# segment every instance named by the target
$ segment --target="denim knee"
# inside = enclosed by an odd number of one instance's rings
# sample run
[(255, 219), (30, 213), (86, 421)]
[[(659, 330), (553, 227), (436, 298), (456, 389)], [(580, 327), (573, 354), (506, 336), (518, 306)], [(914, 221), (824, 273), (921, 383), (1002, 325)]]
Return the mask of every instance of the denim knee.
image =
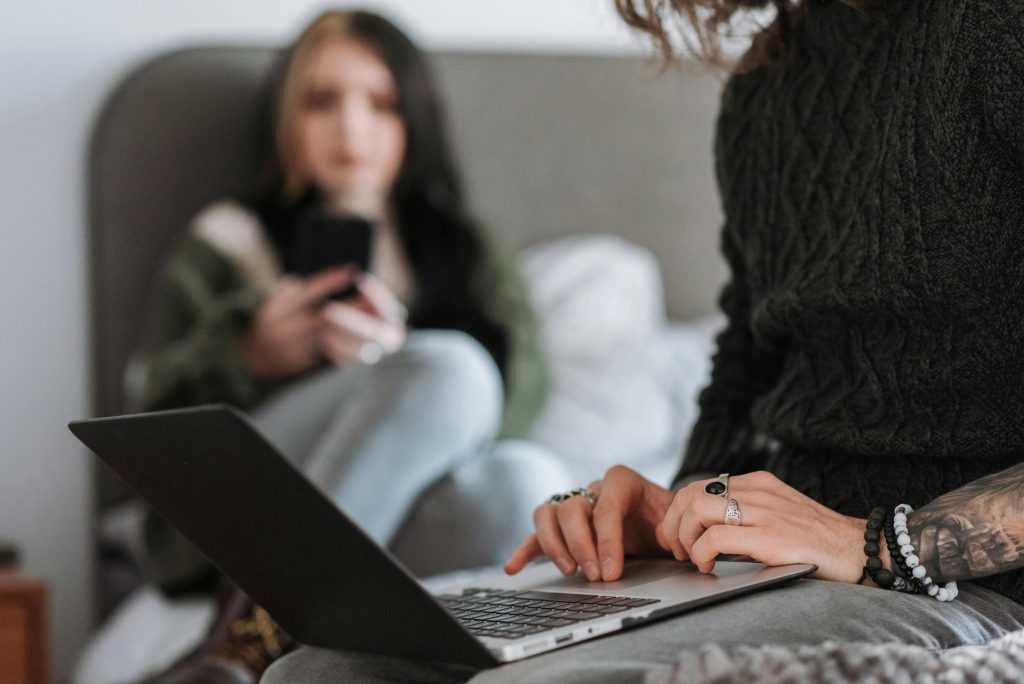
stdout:
[(428, 413), (436, 420), (443, 423), (462, 424), (473, 423), (490, 431), (496, 431), (502, 411), (503, 389), (500, 373), (492, 357), (474, 338), (462, 332), (445, 330), (424, 330), (411, 333), (404, 347), (382, 363), (403, 367), (403, 396), (420, 404), (418, 410)]

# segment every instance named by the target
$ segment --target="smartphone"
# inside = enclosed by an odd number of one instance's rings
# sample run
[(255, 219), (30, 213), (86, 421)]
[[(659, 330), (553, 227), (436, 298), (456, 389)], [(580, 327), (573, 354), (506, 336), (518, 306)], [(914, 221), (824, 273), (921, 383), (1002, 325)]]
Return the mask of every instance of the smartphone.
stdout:
[[(355, 266), (362, 272), (369, 271), (374, 227), (374, 223), (362, 218), (349, 216), (338, 216), (320, 213), (296, 226), (297, 234), (292, 246), (291, 264), (295, 273), (307, 278), (332, 266)], [(354, 285), (331, 295), (329, 299), (340, 300), (349, 298), (358, 293)]]

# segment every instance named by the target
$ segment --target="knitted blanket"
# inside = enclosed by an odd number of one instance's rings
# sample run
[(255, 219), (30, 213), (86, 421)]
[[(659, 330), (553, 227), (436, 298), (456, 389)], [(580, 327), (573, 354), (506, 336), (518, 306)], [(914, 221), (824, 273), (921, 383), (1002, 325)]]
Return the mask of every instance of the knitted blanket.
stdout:
[(645, 679), (646, 684), (727, 684), (827, 682), (837, 684), (869, 681), (878, 684), (1015, 684), (1024, 681), (1024, 630), (1019, 630), (984, 645), (972, 645), (937, 651), (915, 646), (892, 644), (877, 645), (864, 643), (840, 644), (831, 641), (818, 645), (780, 646), (733, 646), (725, 648), (712, 644), (681, 654), (676, 663), (650, 672)]

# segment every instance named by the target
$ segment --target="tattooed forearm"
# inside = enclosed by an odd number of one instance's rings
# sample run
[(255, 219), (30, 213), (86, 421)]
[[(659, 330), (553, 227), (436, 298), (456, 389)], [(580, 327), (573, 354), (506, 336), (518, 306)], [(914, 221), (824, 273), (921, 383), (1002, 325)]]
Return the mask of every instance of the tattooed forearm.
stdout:
[(915, 511), (908, 519), (909, 533), (923, 565), (937, 582), (977, 578), (1024, 567), (1024, 463), (982, 478), (944, 495)]

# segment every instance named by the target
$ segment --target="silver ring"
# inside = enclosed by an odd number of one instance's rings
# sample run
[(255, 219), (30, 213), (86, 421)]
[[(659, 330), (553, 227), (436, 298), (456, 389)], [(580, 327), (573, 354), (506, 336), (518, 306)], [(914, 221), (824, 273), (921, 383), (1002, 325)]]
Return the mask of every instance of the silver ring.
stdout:
[(704, 487), (704, 491), (707, 493), (725, 498), (728, 498), (729, 484), (729, 473), (723, 473), (718, 476), (718, 478), (707, 483)]
[(729, 498), (724, 518), (724, 523), (731, 525), (741, 525), (742, 517), (738, 502), (733, 498)]
[(579, 487), (563, 493), (558, 493), (551, 496), (546, 500), (546, 503), (559, 504), (575, 496), (580, 496), (586, 499), (593, 506), (596, 502), (596, 496), (594, 492), (587, 487)]

